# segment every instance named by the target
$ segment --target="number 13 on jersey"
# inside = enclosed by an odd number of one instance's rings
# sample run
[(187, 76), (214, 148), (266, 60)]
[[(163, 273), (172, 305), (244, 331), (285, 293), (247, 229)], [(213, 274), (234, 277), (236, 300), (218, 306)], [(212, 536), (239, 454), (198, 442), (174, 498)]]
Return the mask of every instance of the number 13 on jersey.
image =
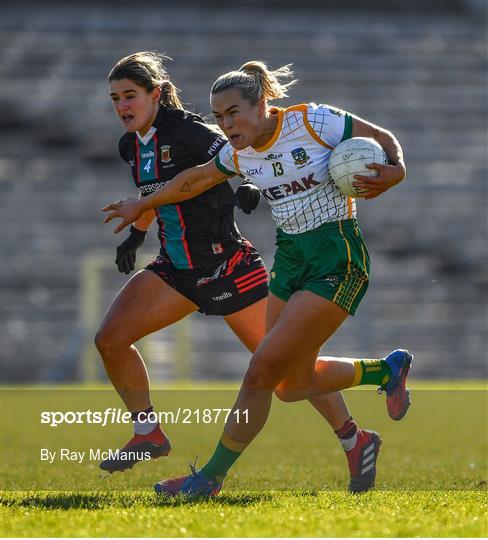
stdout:
[(284, 173), (284, 171), (281, 163), (279, 162), (273, 162), (272, 164), (274, 176), (276, 177), (278, 176), (282, 176)]

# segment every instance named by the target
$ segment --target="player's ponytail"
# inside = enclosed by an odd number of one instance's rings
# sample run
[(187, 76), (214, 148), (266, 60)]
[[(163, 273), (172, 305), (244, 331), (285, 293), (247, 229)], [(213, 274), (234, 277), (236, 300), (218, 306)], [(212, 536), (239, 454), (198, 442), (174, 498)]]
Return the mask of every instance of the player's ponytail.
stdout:
[(164, 62), (172, 59), (160, 53), (151, 51), (142, 51), (130, 55), (119, 60), (111, 70), (108, 77), (109, 82), (113, 80), (121, 80), (126, 78), (145, 88), (149, 93), (156, 87), (161, 87), (161, 92), (160, 105), (183, 110), (184, 107), (178, 95), (179, 91), (171, 81), (169, 76), (164, 66)]
[(290, 64), (281, 67), (275, 70), (270, 70), (263, 62), (257, 61), (248, 61), (236, 71), (232, 71), (221, 76), (214, 83), (211, 90), (211, 95), (216, 94), (232, 88), (237, 88), (241, 91), (243, 98), (248, 100), (251, 104), (255, 105), (262, 97), (266, 102), (275, 99), (287, 97), (288, 88), (298, 81), (292, 80), (286, 83), (281, 80), (293, 77), (293, 72)]
[(184, 106), (179, 98), (178, 93), (179, 91), (173, 83), (168, 79), (161, 84), (161, 96), (160, 103), (164, 106), (172, 108), (184, 110)]

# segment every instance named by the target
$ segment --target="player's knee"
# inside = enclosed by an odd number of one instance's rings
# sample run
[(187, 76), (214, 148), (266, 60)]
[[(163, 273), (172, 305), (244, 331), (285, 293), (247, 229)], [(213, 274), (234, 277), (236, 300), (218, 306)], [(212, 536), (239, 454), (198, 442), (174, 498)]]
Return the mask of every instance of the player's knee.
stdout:
[(278, 360), (272, 355), (265, 355), (258, 352), (253, 357), (245, 376), (244, 377), (243, 386), (251, 390), (273, 390), (277, 383), (282, 377), (281, 366)]
[(95, 336), (95, 345), (103, 359), (109, 358), (112, 351), (116, 350), (118, 347), (114, 334), (102, 326), (97, 332)]
[(279, 385), (275, 387), (274, 392), (278, 399), (279, 399), (284, 402), (294, 402), (299, 400), (295, 391), (283, 385)]
[(274, 393), (278, 399), (284, 402), (293, 402), (292, 396), (288, 389), (279, 385), (274, 389)]
[(293, 402), (300, 401), (306, 399), (308, 395), (306, 385), (302, 384), (291, 383), (288, 381), (282, 381), (275, 387), (274, 391), (275, 395), (282, 401), (287, 402)]
[(262, 372), (254, 370), (248, 370), (244, 378), (243, 383), (243, 387), (248, 390), (252, 391), (263, 390), (272, 390), (273, 386), (266, 375)]

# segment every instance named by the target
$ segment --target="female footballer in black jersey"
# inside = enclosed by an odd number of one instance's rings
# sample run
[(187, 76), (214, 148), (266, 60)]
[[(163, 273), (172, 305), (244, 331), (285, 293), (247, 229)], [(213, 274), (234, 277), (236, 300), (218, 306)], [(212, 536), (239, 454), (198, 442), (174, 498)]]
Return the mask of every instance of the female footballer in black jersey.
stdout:
[[(109, 377), (133, 417), (135, 434), (123, 449), (127, 452), (99, 464), (102, 469), (111, 472), (131, 468), (143, 452), (149, 452), (153, 458), (168, 454), (172, 446), (156, 420), (152, 421), (148, 374), (143, 360), (134, 343), (145, 336), (168, 326), (198, 310), (209, 315), (220, 315), (249, 350), (253, 353), (264, 336), (267, 287), (267, 273), (262, 259), (250, 243), (240, 236), (234, 222), (233, 212), (235, 201), (247, 214), (255, 208), (259, 199), (259, 190), (245, 184), (239, 187), (236, 196), (226, 181), (185, 202), (162, 206), (141, 215), (131, 228), (130, 236), (117, 248), (116, 262), (119, 270), (128, 274), (134, 269), (135, 254), (152, 222), (156, 217), (161, 245), (159, 256), (143, 270), (136, 273), (119, 292), (106, 313), (95, 340)], [(180, 172), (196, 165), (203, 164), (215, 157), (226, 142), (222, 135), (204, 123), (200, 117), (185, 110), (163, 65), (165, 57), (155, 52), (139, 52), (119, 60), (109, 74), (110, 94), (115, 112), (126, 130), (118, 145), (122, 159), (129, 164), (134, 181), (142, 197), (151, 194)], [(350, 424), (351, 416), (339, 391), (309, 400), (338, 433)]]

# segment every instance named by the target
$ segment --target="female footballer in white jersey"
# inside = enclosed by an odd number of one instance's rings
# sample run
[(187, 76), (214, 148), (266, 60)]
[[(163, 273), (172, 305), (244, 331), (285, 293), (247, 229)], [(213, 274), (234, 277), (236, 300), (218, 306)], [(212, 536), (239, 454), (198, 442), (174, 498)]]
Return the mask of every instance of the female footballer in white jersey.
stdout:
[[(170, 495), (178, 494), (214, 496), (219, 492), (226, 473), (266, 423), (273, 392), (284, 401), (302, 400), (358, 385), (372, 384), (386, 390), (388, 414), (396, 421), (404, 417), (410, 404), (409, 393), (405, 385), (412, 358), (406, 350), (395, 350), (382, 360), (355, 360), (317, 356), (320, 348), (342, 324), (349, 314), (353, 315), (368, 285), (369, 255), (357, 223), (354, 201), (343, 196), (328, 178), (328, 160), (333, 149), (342, 140), (357, 136), (372, 137), (382, 146), (389, 158), (389, 165), (370, 164), (379, 174), (374, 178), (357, 176), (357, 186), (366, 191), (366, 198), (376, 197), (402, 180), (406, 173), (401, 147), (392, 133), (357, 117), (326, 105), (300, 105), (284, 109), (271, 106), (269, 101), (287, 96), (287, 89), (297, 81), (281, 82), (293, 75), (288, 65), (271, 72), (264, 63), (252, 61), (245, 64), (238, 70), (220, 76), (211, 88), (211, 105), (215, 119), (229, 141), (212, 161), (182, 172), (169, 184), (141, 200), (129, 200), (108, 205), (103, 210), (109, 212), (104, 221), (119, 217), (123, 220), (116, 228), (117, 233), (149, 209), (189, 199), (240, 173), (249, 178), (260, 190), (270, 204), (277, 229), (277, 248), (272, 270), (266, 318), (267, 335), (253, 354), (234, 408), (249, 411), (249, 423), (238, 423), (231, 414), (212, 458), (197, 472), (193, 467), (190, 475), (156, 484), (156, 491)], [(374, 485), (375, 463), (381, 439), (371, 431), (366, 445), (357, 445), (363, 431), (351, 425), (343, 439), (345, 448), (358, 448), (357, 474), (351, 478), (350, 490), (361, 491)]]
[[(134, 345), (139, 338), (197, 310), (207, 314), (222, 316), (249, 351), (253, 353), (265, 335), (266, 296), (268, 292), (267, 271), (260, 257), (251, 244), (241, 237), (233, 221), (234, 193), (229, 184), (223, 183), (197, 197), (176, 205), (166, 205), (156, 211), (161, 245), (159, 257), (131, 279), (117, 296), (104, 318), (95, 340), (109, 377), (132, 415), (134, 422), (134, 435), (120, 451), (99, 464), (107, 472), (122, 471), (132, 467), (147, 452), (153, 458), (168, 454), (171, 446), (152, 409), (148, 374), (143, 360)], [(190, 166), (204, 163), (215, 156), (226, 141), (199, 117), (185, 110), (163, 63), (165, 57), (157, 52), (140, 51), (119, 60), (109, 74), (111, 99), (116, 113), (126, 130), (119, 143), (119, 154), (130, 166), (133, 179), (142, 196), (146, 196)], [(340, 392), (313, 397), (309, 400), (335, 431), (342, 442), (356, 426)], [(116, 263), (120, 271), (129, 274), (134, 268), (136, 250), (142, 243), (154, 216), (152, 209), (135, 222), (128, 237), (117, 249)], [(260, 191), (246, 182), (238, 188), (235, 198), (239, 207), (248, 214), (259, 201)], [(360, 430), (359, 442), (354, 448), (344, 447), (352, 478), (357, 475), (360, 448), (368, 444), (372, 434), (367, 430)], [(228, 294), (222, 302), (222, 292)]]

